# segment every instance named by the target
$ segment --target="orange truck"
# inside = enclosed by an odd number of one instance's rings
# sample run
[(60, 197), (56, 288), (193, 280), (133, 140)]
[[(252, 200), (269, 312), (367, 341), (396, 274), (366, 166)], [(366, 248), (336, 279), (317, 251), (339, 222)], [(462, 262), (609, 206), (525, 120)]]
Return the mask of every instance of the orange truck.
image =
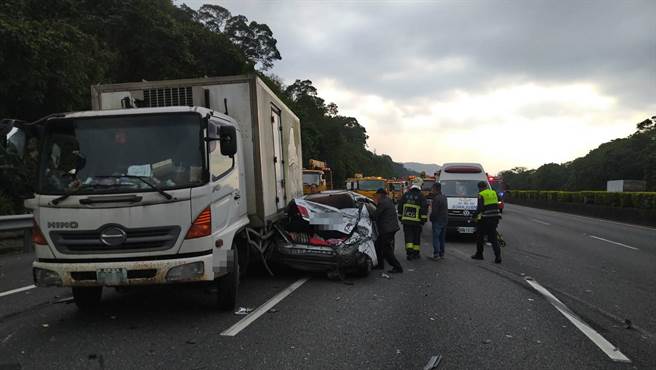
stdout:
[(308, 194), (315, 193), (327, 190), (332, 190), (333, 186), (332, 181), (332, 172), (325, 162), (317, 160), (310, 159), (308, 168), (303, 170), (303, 195)]

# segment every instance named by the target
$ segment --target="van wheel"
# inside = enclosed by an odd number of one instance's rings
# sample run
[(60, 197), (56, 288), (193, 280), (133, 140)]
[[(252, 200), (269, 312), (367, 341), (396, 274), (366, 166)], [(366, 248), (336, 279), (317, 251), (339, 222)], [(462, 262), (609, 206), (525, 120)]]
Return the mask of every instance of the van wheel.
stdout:
[(237, 249), (233, 249), (233, 260), (228, 262), (232, 266), (232, 271), (226, 275), (218, 279), (217, 284), (218, 292), (217, 290), (218, 308), (223, 311), (227, 311), (234, 310), (236, 306), (237, 292), (238, 292), (240, 271), (239, 264), (239, 254)]
[(79, 310), (86, 311), (92, 311), (98, 307), (101, 299), (102, 293), (102, 287), (73, 287), (72, 289), (74, 301)]

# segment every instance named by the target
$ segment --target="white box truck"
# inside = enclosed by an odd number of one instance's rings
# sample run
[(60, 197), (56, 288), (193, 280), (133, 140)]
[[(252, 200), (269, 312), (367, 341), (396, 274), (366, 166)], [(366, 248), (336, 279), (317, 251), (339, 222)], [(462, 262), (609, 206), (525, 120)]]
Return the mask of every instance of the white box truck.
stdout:
[(92, 86), (92, 111), (56, 114), (22, 126), (27, 135), (15, 135), (6, 144), (24, 140), (23, 148), (30, 148), (30, 139), (39, 142), (38, 177), (33, 198), (25, 202), (33, 210), (36, 259), (33, 266), (35, 284), (39, 286), (71, 286), (76, 304), (83, 309), (94, 308), (100, 301), (103, 287), (112, 287), (194, 282), (216, 283), (219, 308), (234, 309), (241, 272), (246, 269), (252, 251), (265, 252), (290, 199), (303, 196), (300, 122), (291, 110), (255, 75), (102, 85)]

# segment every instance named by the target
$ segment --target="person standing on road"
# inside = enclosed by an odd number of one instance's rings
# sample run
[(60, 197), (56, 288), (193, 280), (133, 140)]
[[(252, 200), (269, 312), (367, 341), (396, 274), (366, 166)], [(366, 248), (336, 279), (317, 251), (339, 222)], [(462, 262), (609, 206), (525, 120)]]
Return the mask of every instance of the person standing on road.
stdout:
[(432, 192), (433, 196), (431, 206), (430, 220), (432, 225), (433, 239), (433, 248), (434, 250), (433, 259), (444, 258), (446, 230), (448, 219), (448, 214), (447, 197), (441, 192), (441, 183), (437, 182), (432, 186)]
[(420, 185), (414, 182), (409, 191), (404, 194), (398, 204), (398, 210), (403, 227), (407, 260), (420, 259), (420, 254), (421, 233), (423, 226), (427, 220), (427, 213), (428, 207), (426, 199), (422, 194)]
[(485, 242), (485, 237), (492, 245), (495, 256), (495, 263), (501, 263), (501, 253), (497, 237), (497, 229), (498, 223), (501, 217), (499, 210), (497, 193), (493, 190), (489, 189), (488, 184), (484, 181), (478, 182), (479, 193), (477, 211), (477, 249), (475, 254), (471, 256), (472, 259), (483, 260), (483, 253)]
[(400, 263), (396, 258), (394, 254), (395, 244), (395, 234), (400, 228), (398, 224), (397, 213), (392, 200), (388, 197), (387, 193), (383, 188), (379, 188), (376, 192), (375, 199), (377, 206), (374, 217), (378, 231), (378, 236), (375, 242), (376, 251), (378, 262), (377, 269), (384, 269), (384, 261), (387, 261), (393, 268), (388, 273), (402, 273), (403, 269)]

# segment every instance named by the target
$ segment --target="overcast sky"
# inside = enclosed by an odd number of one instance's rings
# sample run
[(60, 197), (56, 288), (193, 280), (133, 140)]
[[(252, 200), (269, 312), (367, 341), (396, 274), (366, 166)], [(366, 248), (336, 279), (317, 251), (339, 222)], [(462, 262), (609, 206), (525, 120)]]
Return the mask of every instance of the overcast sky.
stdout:
[(289, 84), (296, 79), (311, 79), (326, 102), (335, 102), (343, 115), (355, 116), (368, 131), (370, 149), (393, 156), (393, 160), (432, 163), (460, 161), (481, 162), (490, 173), (522, 165), (531, 169), (547, 162), (564, 162), (583, 155), (603, 142), (633, 133), (637, 122), (656, 114), (656, 1), (358, 1), (248, 1), (188, 0), (187, 4), (196, 9), (203, 3), (215, 3), (255, 21), (268, 24), (274, 32), (282, 58), (272, 71)]

